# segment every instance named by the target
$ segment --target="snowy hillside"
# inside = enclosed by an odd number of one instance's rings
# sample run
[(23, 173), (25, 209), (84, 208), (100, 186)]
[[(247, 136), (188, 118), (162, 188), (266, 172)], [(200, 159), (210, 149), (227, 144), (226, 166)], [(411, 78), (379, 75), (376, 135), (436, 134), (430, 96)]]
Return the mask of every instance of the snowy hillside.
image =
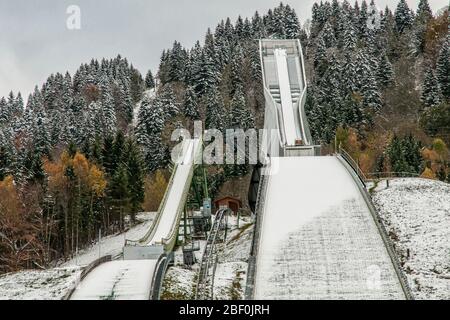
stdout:
[(7, 274), (0, 276), (0, 299), (29, 300), (61, 300), (65, 295), (75, 284), (78, 280), (83, 267), (87, 265), (102, 256), (109, 255), (116, 256), (121, 254), (125, 238), (138, 238), (144, 235), (153, 222), (156, 213), (141, 213), (136, 217), (141, 223), (132, 228), (125, 233), (103, 238), (100, 243), (100, 248), (97, 242), (90, 247), (82, 251), (72, 259), (64, 263), (58, 268), (40, 271), (33, 270)]
[(395, 245), (396, 250), (402, 262), (404, 262), (403, 269), (408, 279), (411, 288), (416, 299), (450, 299), (450, 185), (436, 181), (412, 178), (391, 180), (388, 189), (384, 180), (377, 186), (373, 195), (373, 201)]
[(106, 255), (110, 255), (114, 257), (121, 254), (126, 239), (139, 239), (146, 233), (152, 224), (155, 217), (156, 213), (142, 213), (137, 215), (137, 219), (140, 223), (126, 232), (124, 233), (106, 237), (101, 239), (100, 244), (97, 242), (90, 247), (82, 251), (72, 259), (62, 264), (63, 267), (74, 266), (85, 266), (99, 258)]
[(24, 271), (0, 276), (0, 300), (61, 300), (69, 290), (69, 289), (75, 285), (81, 273), (81, 268), (75, 267), (70, 268), (58, 268), (42, 271)]

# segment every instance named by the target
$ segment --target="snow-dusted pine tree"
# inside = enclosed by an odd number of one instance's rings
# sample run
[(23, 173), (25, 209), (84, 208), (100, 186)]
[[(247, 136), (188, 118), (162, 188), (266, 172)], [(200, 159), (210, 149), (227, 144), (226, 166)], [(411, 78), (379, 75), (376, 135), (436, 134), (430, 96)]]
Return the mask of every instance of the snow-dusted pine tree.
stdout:
[(189, 86), (186, 90), (183, 105), (183, 114), (193, 120), (199, 120), (200, 116), (198, 107), (197, 98), (195, 91), (193, 87)]
[(384, 52), (380, 59), (377, 70), (376, 74), (377, 80), (378, 83), (381, 88), (385, 88), (393, 82), (394, 78), (394, 71), (386, 53)]
[(438, 56), (436, 68), (436, 74), (442, 95), (447, 99), (450, 99), (450, 51), (449, 47), (450, 43), (449, 36), (447, 36), (447, 40), (443, 44)]
[(151, 89), (155, 88), (155, 81), (152, 73), (151, 70), (149, 70), (146, 75), (145, 79), (145, 83), (146, 89)]
[(432, 69), (428, 68), (425, 73), (425, 76), (422, 88), (421, 100), (423, 104), (427, 107), (431, 107), (439, 104), (441, 100), (440, 95), (439, 83)]
[(399, 33), (403, 33), (404, 30), (409, 28), (412, 24), (412, 20), (413, 20), (411, 11), (408, 6), (408, 5), (405, 0), (400, 0), (395, 11), (395, 19), (396, 29)]

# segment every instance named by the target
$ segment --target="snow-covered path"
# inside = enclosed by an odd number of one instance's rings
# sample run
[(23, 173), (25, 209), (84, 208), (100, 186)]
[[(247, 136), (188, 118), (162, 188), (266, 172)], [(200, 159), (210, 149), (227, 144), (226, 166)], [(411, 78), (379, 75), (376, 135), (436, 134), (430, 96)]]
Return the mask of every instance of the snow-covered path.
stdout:
[(279, 166), (273, 166), (266, 194), (259, 246), (255, 284), (255, 299), (404, 299), (404, 295), (391, 261), (374, 221), (364, 200), (352, 178), (336, 157), (302, 157), (300, 158), (277, 158)]

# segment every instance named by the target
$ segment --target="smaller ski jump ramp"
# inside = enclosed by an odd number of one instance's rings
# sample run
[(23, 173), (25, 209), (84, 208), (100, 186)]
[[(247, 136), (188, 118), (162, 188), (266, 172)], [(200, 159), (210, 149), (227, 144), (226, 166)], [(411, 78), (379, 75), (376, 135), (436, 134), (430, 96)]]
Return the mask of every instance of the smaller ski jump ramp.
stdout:
[(163, 275), (172, 258), (171, 254), (176, 242), (180, 220), (189, 191), (195, 167), (195, 159), (201, 155), (202, 145), (201, 139), (190, 139), (183, 141), (181, 146), (179, 163), (175, 164), (174, 170), (165, 194), (155, 222), (141, 240), (127, 240), (124, 249), (124, 260), (110, 261), (100, 265), (91, 271), (76, 288), (69, 299), (74, 300), (141, 300), (158, 299)]

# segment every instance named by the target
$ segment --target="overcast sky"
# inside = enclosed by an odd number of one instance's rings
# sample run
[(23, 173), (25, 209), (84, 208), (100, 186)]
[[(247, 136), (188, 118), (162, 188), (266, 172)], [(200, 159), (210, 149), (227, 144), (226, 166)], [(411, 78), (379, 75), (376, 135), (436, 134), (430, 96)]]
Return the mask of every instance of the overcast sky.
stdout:
[[(114, 57), (119, 53), (130, 60), (144, 75), (150, 67), (154, 71), (158, 65), (162, 50), (171, 46), (174, 40), (179, 40), (185, 47), (191, 47), (197, 39), (203, 40), (207, 27), (214, 28), (221, 19), (229, 16), (234, 21), (239, 15), (251, 17), (256, 10), (262, 13), (279, 4), (279, 0), (94, 0), (0, 0), (0, 97), (5, 96), (11, 91), (21, 91), (25, 100), (36, 84), (40, 86), (51, 73), (69, 71), (73, 73), (82, 62), (88, 62), (91, 58)], [(78, 5), (81, 10), (81, 30), (69, 30), (66, 26), (66, 21), (69, 16), (66, 12), (69, 5)], [(314, 0), (283, 0), (296, 9), (302, 23), (309, 17)], [(433, 12), (448, 4), (448, 0), (429, 0)], [(383, 9), (387, 4), (395, 5), (398, 1), (376, 0), (378, 6)], [(409, 5), (415, 8), (419, 0), (408, 0)]]

